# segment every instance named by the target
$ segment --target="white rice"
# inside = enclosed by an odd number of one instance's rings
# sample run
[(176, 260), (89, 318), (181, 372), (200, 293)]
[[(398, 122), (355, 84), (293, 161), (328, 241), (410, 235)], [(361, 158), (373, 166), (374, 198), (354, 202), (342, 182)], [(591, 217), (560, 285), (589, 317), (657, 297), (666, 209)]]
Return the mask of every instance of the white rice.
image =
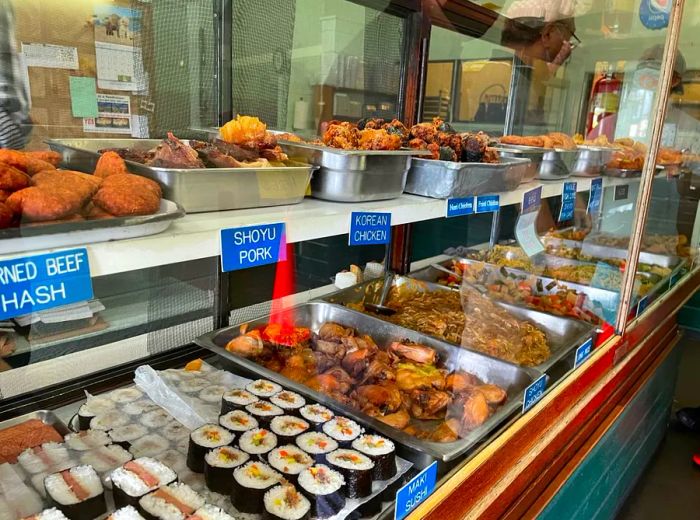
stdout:
[(239, 439), (239, 447), (243, 450), (250, 454), (263, 454), (268, 452), (277, 445), (277, 436), (270, 431), (262, 428), (258, 428), (244, 432)]
[(148, 434), (148, 430), (143, 426), (136, 424), (129, 424), (127, 425), (113, 429), (108, 432), (109, 438), (114, 442), (128, 442), (130, 443)]
[(40, 449), (44, 452), (44, 458), (50, 462), (46, 463), (35, 451), (35, 448), (29, 448), (23, 451), (18, 457), (18, 461), (22, 467), (30, 474), (45, 472), (52, 472), (67, 469), (71, 464), (70, 454), (64, 445), (57, 443), (51, 442), (40, 445)]
[(259, 427), (258, 426), (258, 421), (249, 414), (241, 410), (235, 410), (219, 417), (219, 421), (220, 425), (232, 431), (242, 432)]
[(314, 460), (305, 452), (296, 446), (290, 445), (285, 445), (274, 449), (268, 454), (267, 459), (271, 467), (285, 474), (297, 475), (302, 471), (313, 464)]
[(334, 413), (329, 409), (319, 404), (312, 404), (304, 406), (300, 409), (300, 413), (302, 417), (312, 422), (317, 424), (324, 423), (330, 420), (334, 417)]
[(143, 397), (143, 393), (136, 388), (130, 387), (132, 388), (124, 388), (115, 390), (106, 395), (115, 402), (124, 404), (132, 402), (137, 400)]
[(306, 452), (314, 455), (321, 454), (325, 454), (335, 450), (338, 448), (337, 442), (324, 433), (316, 432), (310, 432), (299, 435), (296, 439), (297, 446)]
[(358, 437), (352, 444), (352, 448), (360, 452), (370, 456), (380, 456), (389, 454), (395, 451), (394, 443), (390, 440), (384, 437), (377, 435), (368, 434)]
[(240, 406), (246, 406), (253, 403), (258, 401), (260, 398), (244, 389), (239, 388), (235, 388), (224, 393), (222, 399), (235, 405)]
[(224, 446), (213, 449), (205, 455), (205, 461), (209, 466), (219, 468), (235, 468), (249, 461), (250, 455), (238, 449), (228, 446)]
[(234, 470), (233, 476), (237, 483), (243, 487), (257, 489), (265, 489), (277, 483), (282, 479), (281, 475), (266, 464), (258, 462), (250, 462)]
[(122, 466), (113, 471), (110, 477), (112, 482), (131, 497), (139, 497), (156, 489), (161, 486), (172, 482), (177, 479), (177, 474), (172, 470), (160, 462), (150, 458), (145, 457), (133, 460), (160, 481), (156, 486), (149, 486), (136, 474)]
[(96, 471), (100, 473), (104, 473), (120, 466), (133, 458), (131, 454), (118, 445), (114, 444), (92, 450), (84, 453), (81, 459), (81, 463), (93, 466)]
[(143, 520), (143, 518), (135, 508), (131, 506), (125, 506), (113, 512), (106, 520)]
[(194, 379), (187, 380), (180, 383), (179, 388), (182, 392), (189, 393), (198, 393), (205, 388), (211, 384), (206, 379), (198, 378), (192, 378)]
[(59, 509), (55, 508), (51, 508), (43, 511), (35, 515), (36, 520), (69, 520), (65, 516)]
[(269, 398), (270, 402), (286, 410), (294, 409), (298, 409), (306, 405), (306, 401), (302, 396), (292, 391), (285, 390)]
[(86, 403), (82, 405), (79, 411), (80, 414), (86, 416), (92, 416), (109, 412), (115, 409), (115, 402), (104, 396), (90, 396), (86, 401)]
[[(46, 491), (44, 485), (44, 480), (48, 474), (43, 472), (35, 474), (31, 477), (31, 481), (32, 485), (37, 492), (44, 498), (46, 497)], [(1, 514), (0, 518), (2, 518)]]
[(159, 408), (159, 406), (153, 402), (149, 400), (139, 400), (141, 401), (132, 402), (127, 404), (123, 406), (122, 410), (126, 413), (130, 415), (142, 415), (148, 412)]
[(284, 410), (279, 407), (266, 401), (259, 401), (245, 407), (246, 411), (254, 416), (266, 417), (270, 417), (278, 415), (284, 415)]
[(85, 430), (80, 432), (67, 434), (64, 438), (64, 442), (67, 447), (73, 450), (80, 451), (86, 451), (97, 447), (106, 445), (110, 443), (110, 438), (106, 432), (99, 430)]
[(220, 401), (224, 392), (226, 391), (226, 387), (222, 385), (214, 385), (203, 389), (199, 394), (199, 399), (203, 400), (203, 401), (215, 403)]
[(298, 483), (300, 487), (314, 495), (327, 495), (338, 491), (345, 483), (344, 477), (338, 472), (322, 464), (317, 464), (301, 472), (298, 478)]
[(349, 441), (353, 440), (363, 433), (363, 428), (358, 424), (356, 422), (344, 417), (335, 417), (323, 425), (323, 432), (338, 441)]
[(158, 434), (151, 434), (140, 438), (131, 444), (129, 451), (136, 457), (153, 457), (161, 453), (169, 448), (169, 444), (167, 440)]
[[(80, 503), (80, 501), (66, 482), (60, 473), (55, 473), (46, 477), (44, 483), (48, 494), (58, 505), (72, 505)], [(92, 467), (84, 465), (74, 467), (69, 470), (71, 474), (89, 494), (88, 499), (96, 497), (103, 493), (103, 487), (100, 478)]]
[[(286, 486), (278, 486), (266, 492), (264, 496), (264, 502), (265, 508), (269, 513), (285, 520), (298, 520), (304, 517), (309, 511), (311, 506), (309, 500), (296, 490), (293, 486), (288, 485)], [(289, 492), (295, 497), (296, 502), (293, 506), (287, 500)]]
[(189, 436), (189, 430), (177, 421), (173, 421), (162, 429), (162, 433), (165, 438), (172, 441), (181, 439)]
[(305, 421), (297, 417), (286, 415), (274, 417), (271, 421), (270, 429), (277, 435), (294, 436), (301, 434), (309, 429), (309, 424)]
[(283, 389), (280, 385), (268, 380), (264, 379), (258, 379), (248, 384), (245, 388), (251, 393), (261, 398), (268, 398), (278, 393)]
[(374, 466), (374, 462), (367, 456), (355, 450), (343, 449), (338, 449), (327, 455), (327, 459), (328, 463), (341, 468), (353, 470), (371, 470)]
[(233, 433), (219, 425), (211, 424), (205, 424), (191, 433), (191, 438), (194, 443), (205, 448), (214, 448), (231, 444), (235, 437)]
[(173, 420), (173, 417), (166, 411), (162, 409), (153, 410), (148, 412), (141, 417), (141, 423), (148, 428), (157, 429), (163, 428), (165, 426)]
[(229, 515), (220, 508), (213, 505), (208, 504), (203, 507), (197, 510), (193, 515), (203, 520), (236, 520), (231, 516)]
[[(154, 493), (150, 493), (139, 500), (139, 504), (144, 511), (158, 518), (171, 520), (182, 520), (189, 516), (184, 514), (176, 507), (163, 498), (154, 495)], [(176, 483), (160, 488), (195, 511), (204, 506), (204, 498), (187, 485), (182, 483)]]
[(127, 425), (129, 422), (128, 416), (120, 411), (113, 410), (109, 412), (96, 415), (90, 422), (90, 428), (105, 431)]

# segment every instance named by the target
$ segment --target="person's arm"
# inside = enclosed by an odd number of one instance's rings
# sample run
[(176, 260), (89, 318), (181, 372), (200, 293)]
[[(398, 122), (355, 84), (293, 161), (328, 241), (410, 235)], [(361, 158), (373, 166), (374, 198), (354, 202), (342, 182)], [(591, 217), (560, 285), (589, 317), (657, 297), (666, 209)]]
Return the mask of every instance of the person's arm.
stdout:
[(29, 107), (28, 93), (22, 75), (14, 38), (14, 15), (11, 4), (6, 0), (0, 0), (0, 148), (22, 148), (27, 142), (30, 130)]

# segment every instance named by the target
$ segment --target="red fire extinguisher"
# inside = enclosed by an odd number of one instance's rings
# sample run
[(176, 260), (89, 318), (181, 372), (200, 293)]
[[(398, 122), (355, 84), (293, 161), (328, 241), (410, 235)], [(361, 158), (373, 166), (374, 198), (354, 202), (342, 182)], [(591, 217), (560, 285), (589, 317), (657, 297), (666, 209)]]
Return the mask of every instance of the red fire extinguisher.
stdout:
[(608, 67), (607, 72), (596, 81), (592, 89), (589, 105), (586, 127), (586, 135), (587, 139), (593, 139), (602, 135), (606, 135), (609, 141), (613, 142), (620, 101), (620, 97), (622, 86), (622, 82), (615, 75), (612, 65)]

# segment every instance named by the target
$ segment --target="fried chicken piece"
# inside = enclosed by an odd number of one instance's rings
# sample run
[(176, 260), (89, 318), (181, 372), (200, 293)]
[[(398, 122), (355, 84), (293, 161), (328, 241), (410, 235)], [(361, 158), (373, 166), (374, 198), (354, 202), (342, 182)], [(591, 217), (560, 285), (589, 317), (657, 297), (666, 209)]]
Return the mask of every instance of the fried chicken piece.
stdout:
[(300, 143), (305, 141), (299, 136), (295, 134), (291, 133), (282, 133), (276, 135), (277, 139), (286, 141)]
[(5, 190), (11, 192), (26, 188), (32, 184), (29, 176), (15, 167), (0, 162), (0, 190)]
[(8, 190), (4, 190), (0, 189), (0, 203), (5, 202), (7, 198), (11, 195), (12, 192)]
[(97, 163), (94, 171), (94, 175), (101, 178), (104, 178), (114, 174), (124, 174), (129, 173), (124, 159), (114, 151), (107, 151), (102, 153)]
[(13, 211), (9, 206), (2, 202), (0, 202), (0, 229), (5, 229), (13, 226), (15, 219), (15, 215)]
[(174, 168), (185, 169), (204, 168), (204, 164), (200, 160), (196, 150), (185, 144), (171, 133), (173, 132), (168, 132), (167, 137), (157, 146), (152, 159), (147, 164), (155, 167)]
[(370, 129), (381, 129), (386, 124), (384, 119), (380, 118), (366, 118), (358, 120), (357, 127), (359, 130)]
[(500, 143), (504, 144), (508, 144), (524, 146), (543, 147), (545, 146), (545, 142), (542, 136), (524, 136), (508, 135), (500, 138)]
[(402, 145), (408, 142), (410, 132), (402, 122), (394, 118), (390, 123), (385, 123), (381, 128), (385, 130), (390, 134), (398, 135), (401, 139)]
[(33, 186), (13, 193), (6, 201), (7, 206), (17, 215), (21, 215), (22, 219), (30, 221), (49, 221), (61, 219), (76, 212), (79, 208), (74, 202), (74, 197), (70, 196), (66, 198), (66, 190), (59, 191), (43, 189), (39, 187)]
[(348, 122), (331, 122), (322, 137), (323, 144), (330, 147), (348, 150), (357, 149), (359, 138), (359, 131), (355, 126)]
[(360, 133), (358, 149), (369, 150), (398, 150), (401, 146), (401, 139), (398, 135), (390, 134), (385, 130), (381, 129), (376, 130), (372, 129), (367, 129), (360, 131)]
[(433, 142), (435, 139), (438, 131), (436, 127), (433, 123), (419, 123), (411, 127), (410, 132), (410, 138), (417, 138), (422, 140), (429, 144)]
[(566, 134), (561, 132), (551, 132), (547, 135), (553, 142), (555, 148), (559, 148), (569, 150), (573, 150), (577, 148), (576, 143), (573, 138)]
[(435, 160), (439, 160), (440, 158), (440, 152), (441, 150), (439, 144), (434, 142), (427, 145), (427, 149), (431, 152), (431, 159)]
[(29, 154), (20, 151), (7, 149), (0, 149), (0, 162), (10, 165), (22, 171), (31, 176), (41, 171), (55, 169), (54, 165), (40, 159), (36, 158)]
[(141, 176), (130, 174), (114, 175), (106, 178), (93, 198), (93, 203), (99, 208), (114, 216), (150, 215), (157, 212), (160, 206), (160, 199), (162, 195), (160, 187), (156, 182)]
[(58, 167), (62, 159), (62, 155), (58, 152), (47, 150), (41, 151), (29, 151), (23, 152), (32, 157), (46, 162), (53, 165), (54, 167)]
[(421, 150), (427, 149), (428, 147), (428, 143), (427, 143), (422, 139), (418, 138), (414, 138), (410, 140), (409, 140), (408, 144), (409, 148)]

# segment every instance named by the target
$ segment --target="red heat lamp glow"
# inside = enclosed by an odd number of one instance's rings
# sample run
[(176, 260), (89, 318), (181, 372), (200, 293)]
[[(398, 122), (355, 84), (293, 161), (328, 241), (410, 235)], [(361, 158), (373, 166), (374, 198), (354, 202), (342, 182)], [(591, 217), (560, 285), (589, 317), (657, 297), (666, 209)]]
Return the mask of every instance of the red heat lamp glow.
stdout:
[[(276, 323), (286, 327), (294, 327), (296, 320), (292, 313), (285, 313), (281, 312), (284, 306), (282, 298), (295, 293), (295, 283), (294, 279), (295, 273), (294, 251), (293, 244), (287, 244), (284, 240), (285, 245), (280, 247), (286, 247), (286, 260), (282, 260), (277, 263), (273, 288), (272, 301), (270, 317), (270, 323)], [(279, 258), (284, 258), (281, 254)]]

